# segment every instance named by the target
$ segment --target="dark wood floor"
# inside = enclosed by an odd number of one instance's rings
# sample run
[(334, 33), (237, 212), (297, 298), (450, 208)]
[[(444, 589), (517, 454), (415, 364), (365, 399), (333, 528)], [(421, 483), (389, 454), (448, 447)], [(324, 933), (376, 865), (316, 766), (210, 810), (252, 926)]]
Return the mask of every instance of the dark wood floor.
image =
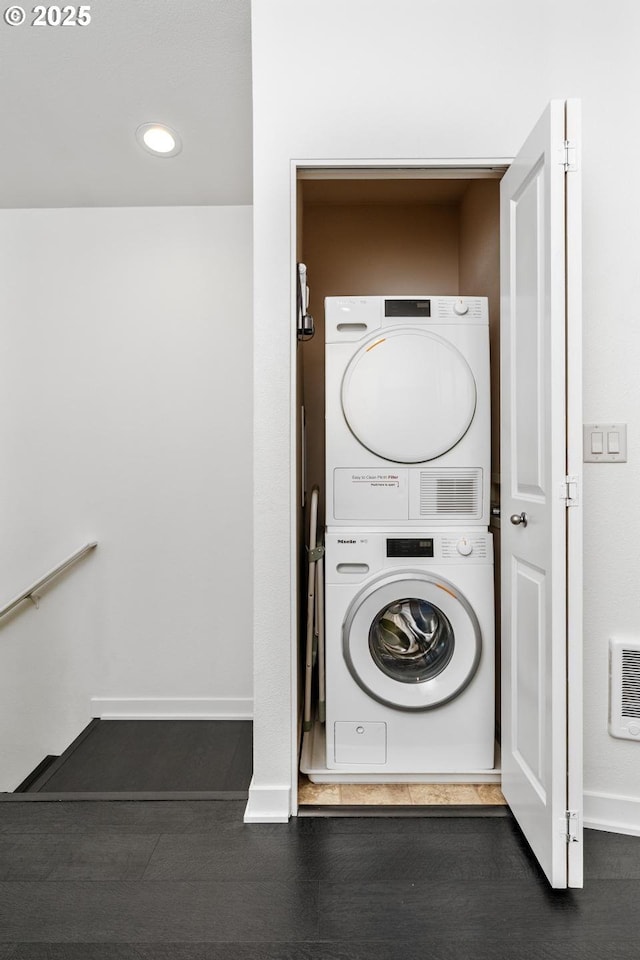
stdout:
[(252, 773), (252, 721), (190, 720), (95, 720), (77, 739), (28, 789), (29, 793), (67, 793), (208, 792), (236, 794), (236, 798), (246, 796)]
[(5, 960), (152, 960), (526, 960), (636, 960), (640, 955), (640, 839), (588, 831), (585, 839), (586, 881), (583, 891), (552, 891), (546, 884), (511, 818), (301, 818), (286, 824), (242, 824), (243, 801), (17, 802), (0, 804), (0, 959)]

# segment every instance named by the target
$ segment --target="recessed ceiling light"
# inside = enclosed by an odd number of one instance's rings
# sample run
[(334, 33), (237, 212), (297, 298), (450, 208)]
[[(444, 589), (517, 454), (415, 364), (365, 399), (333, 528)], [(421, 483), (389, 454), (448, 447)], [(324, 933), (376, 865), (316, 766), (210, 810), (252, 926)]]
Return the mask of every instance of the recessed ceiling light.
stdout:
[(140, 145), (154, 156), (166, 158), (174, 156), (180, 152), (182, 145), (179, 135), (169, 127), (160, 123), (146, 123), (139, 126), (136, 131), (136, 139)]

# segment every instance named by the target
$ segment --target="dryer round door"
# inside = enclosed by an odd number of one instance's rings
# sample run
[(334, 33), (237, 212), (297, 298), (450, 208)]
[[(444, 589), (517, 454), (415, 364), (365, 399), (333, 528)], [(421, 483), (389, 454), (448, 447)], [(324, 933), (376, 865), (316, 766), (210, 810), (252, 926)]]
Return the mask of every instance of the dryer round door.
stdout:
[(456, 347), (436, 334), (411, 328), (395, 328), (366, 342), (353, 357), (344, 375), (341, 396), (343, 413), (350, 430), (359, 442), (372, 453), (392, 462), (415, 463), (431, 460), (445, 453), (457, 444), (469, 428), (476, 409), (476, 383), (469, 364)]
[(343, 623), (343, 655), (353, 678), (366, 693), (383, 704), (406, 711), (425, 711), (456, 698), (471, 681), (479, 666), (482, 649), (481, 629), (474, 611), (464, 596), (448, 581), (426, 572), (398, 571), (379, 578), (368, 585), (354, 597)]

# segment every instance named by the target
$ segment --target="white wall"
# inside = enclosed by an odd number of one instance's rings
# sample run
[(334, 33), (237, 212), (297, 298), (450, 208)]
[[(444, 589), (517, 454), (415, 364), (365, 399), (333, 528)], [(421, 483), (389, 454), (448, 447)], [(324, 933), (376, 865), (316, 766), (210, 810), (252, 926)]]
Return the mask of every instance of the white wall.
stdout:
[(629, 158), (640, 154), (640, 132), (631, 119), (636, 115), (640, 73), (636, 42), (640, 32), (640, 8), (631, 2), (615, 3), (608, 18), (597, 4), (582, 5), (576, 1), (554, 7), (557, 31), (551, 60), (554, 94), (569, 88), (583, 99), (584, 149), (583, 175), (584, 193), (584, 422), (609, 420), (628, 422), (628, 464), (584, 464), (585, 638), (585, 810), (587, 821), (598, 825), (628, 828), (640, 834), (640, 744), (611, 738), (607, 731), (608, 691), (608, 638), (612, 636), (640, 637), (640, 597), (637, 540), (640, 533), (640, 382), (640, 330), (634, 305), (640, 298), (638, 254), (640, 247), (640, 182)]
[(38, 611), (27, 605), (0, 629), (0, 724), (14, 782), (47, 753), (59, 753), (93, 715), (202, 716), (251, 715), (251, 313), (251, 207), (7, 210), (0, 214), (0, 310), (3, 349), (0, 354), (0, 470), (3, 550), (0, 558), (2, 595), (8, 599), (90, 538), (99, 540), (98, 550), (49, 590)]
[(255, 528), (255, 741), (255, 772), (247, 817), (284, 816), (291, 782), (289, 633), (292, 623), (289, 586), (292, 558), (289, 542), (291, 484), (289, 423), (291, 334), (286, 321), (290, 307), (290, 159), (512, 157), (551, 97), (582, 97), (584, 118), (585, 294), (585, 417), (629, 420), (630, 464), (585, 468), (586, 571), (585, 646), (586, 710), (585, 781), (588, 791), (640, 797), (640, 747), (607, 737), (606, 637), (640, 629), (639, 592), (633, 587), (640, 510), (633, 492), (640, 489), (638, 358), (640, 330), (629, 308), (637, 299), (638, 204), (638, 185), (632, 161), (639, 147), (633, 97), (640, 85), (640, 69), (632, 43), (640, 28), (638, 6), (630, 0), (617, 3), (607, 20), (600, 5), (573, 0), (527, 4), (507, 0), (428, 2), (421, 0), (307, 0), (253, 0), (255, 321), (256, 365), (255, 449), (256, 507), (264, 506), (267, 477), (270, 510), (260, 511)]

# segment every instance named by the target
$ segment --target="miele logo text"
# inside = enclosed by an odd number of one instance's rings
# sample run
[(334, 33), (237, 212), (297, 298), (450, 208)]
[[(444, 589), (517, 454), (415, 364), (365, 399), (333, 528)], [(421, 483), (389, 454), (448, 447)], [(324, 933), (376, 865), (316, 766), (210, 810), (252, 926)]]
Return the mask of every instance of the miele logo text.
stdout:
[(340, 538), (336, 541), (340, 544), (355, 544), (357, 540), (353, 539), (340, 539)]

